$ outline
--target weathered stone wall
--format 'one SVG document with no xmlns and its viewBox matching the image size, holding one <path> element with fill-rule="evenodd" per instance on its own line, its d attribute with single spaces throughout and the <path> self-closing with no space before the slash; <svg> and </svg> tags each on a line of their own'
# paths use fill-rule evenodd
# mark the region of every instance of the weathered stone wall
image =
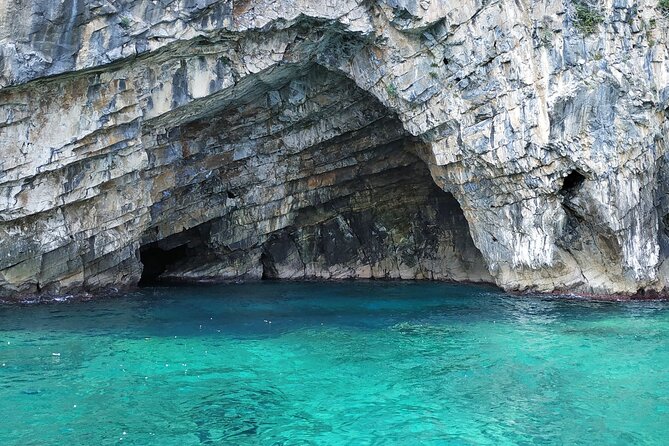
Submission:
<svg viewBox="0 0 669 446">
<path fill-rule="evenodd" d="M 593 293 L 627 293 L 666 289 L 668 277 L 667 118 L 669 111 L 668 17 L 655 0 L 589 2 L 589 10 L 601 20 L 590 31 L 582 27 L 573 1 L 337 1 L 235 1 L 23 0 L 0 2 L 0 286 L 3 295 L 77 292 L 136 284 L 142 275 L 142 252 L 172 252 L 169 265 L 158 265 L 164 279 L 212 279 L 244 277 L 387 277 L 492 280 L 507 289 Z"/>
</svg>

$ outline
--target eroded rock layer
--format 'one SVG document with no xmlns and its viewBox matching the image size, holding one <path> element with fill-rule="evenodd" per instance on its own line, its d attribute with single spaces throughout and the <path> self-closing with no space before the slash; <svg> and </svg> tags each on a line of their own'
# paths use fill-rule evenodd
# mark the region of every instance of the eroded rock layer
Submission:
<svg viewBox="0 0 669 446">
<path fill-rule="evenodd" d="M 331 278 L 364 277 L 494 281 L 505 289 L 620 294 L 666 290 L 668 280 L 667 117 L 669 113 L 668 10 L 654 0 L 605 2 L 533 1 L 350 0 L 325 3 L 311 1 L 229 1 L 29 0 L 0 2 L 0 294 L 5 297 L 85 292 L 158 280 L 225 280 L 243 278 Z"/>
</svg>

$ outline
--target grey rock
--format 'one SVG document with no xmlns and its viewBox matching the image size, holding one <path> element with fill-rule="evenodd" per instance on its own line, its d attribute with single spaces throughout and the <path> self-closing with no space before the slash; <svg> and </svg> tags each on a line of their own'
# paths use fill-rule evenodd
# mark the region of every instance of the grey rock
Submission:
<svg viewBox="0 0 669 446">
<path fill-rule="evenodd" d="M 136 285 L 141 278 L 194 281 L 251 278 L 399 278 L 492 281 L 508 290 L 632 295 L 638 292 L 665 292 L 669 278 L 669 206 L 667 141 L 669 108 L 668 18 L 658 12 L 655 0 L 615 2 L 601 6 L 602 22 L 589 36 L 577 30 L 573 3 L 544 1 L 480 1 L 348 0 L 335 2 L 256 0 L 236 1 L 20 0 L 0 4 L 0 295 L 13 299 L 23 295 L 85 292 Z"/>
</svg>

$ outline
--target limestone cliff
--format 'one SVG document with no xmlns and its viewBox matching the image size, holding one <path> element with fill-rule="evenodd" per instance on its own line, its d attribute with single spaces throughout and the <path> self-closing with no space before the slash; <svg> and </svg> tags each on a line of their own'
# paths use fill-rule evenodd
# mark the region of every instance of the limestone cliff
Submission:
<svg viewBox="0 0 669 446">
<path fill-rule="evenodd" d="M 583 2 L 538 0 L 343 0 L 322 2 L 313 0 L 0 0 L 0 297 L 87 292 L 157 280 L 225 280 L 241 278 L 405 278 L 492 281 L 509 290 L 628 294 L 666 290 L 669 279 L 669 212 L 667 148 L 669 105 L 669 6 L 666 2 L 617 0 Z"/>
</svg>

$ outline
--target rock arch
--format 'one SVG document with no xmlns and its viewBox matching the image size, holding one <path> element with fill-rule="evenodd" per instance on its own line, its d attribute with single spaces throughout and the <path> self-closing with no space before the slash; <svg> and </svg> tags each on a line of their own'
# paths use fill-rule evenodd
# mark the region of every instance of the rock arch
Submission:
<svg viewBox="0 0 669 446">
<path fill-rule="evenodd" d="M 212 103 L 211 112 L 176 127 L 153 127 L 142 139 L 150 161 L 144 174 L 154 200 L 148 210 L 152 218 L 142 239 L 144 253 L 163 245 L 162 255 L 193 245 L 192 229 L 206 227 L 197 249 L 191 249 L 190 256 L 164 266 L 157 278 L 169 281 L 199 281 L 272 278 L 387 278 L 491 281 L 480 254 L 471 241 L 468 225 L 455 198 L 435 185 L 424 162 L 415 154 L 424 144 L 406 132 L 397 118 L 373 97 L 341 75 L 314 64 L 281 81 L 253 83 L 253 94 L 226 98 L 226 107 Z M 145 270 L 153 270 L 152 264 L 145 264 Z"/>
</svg>

